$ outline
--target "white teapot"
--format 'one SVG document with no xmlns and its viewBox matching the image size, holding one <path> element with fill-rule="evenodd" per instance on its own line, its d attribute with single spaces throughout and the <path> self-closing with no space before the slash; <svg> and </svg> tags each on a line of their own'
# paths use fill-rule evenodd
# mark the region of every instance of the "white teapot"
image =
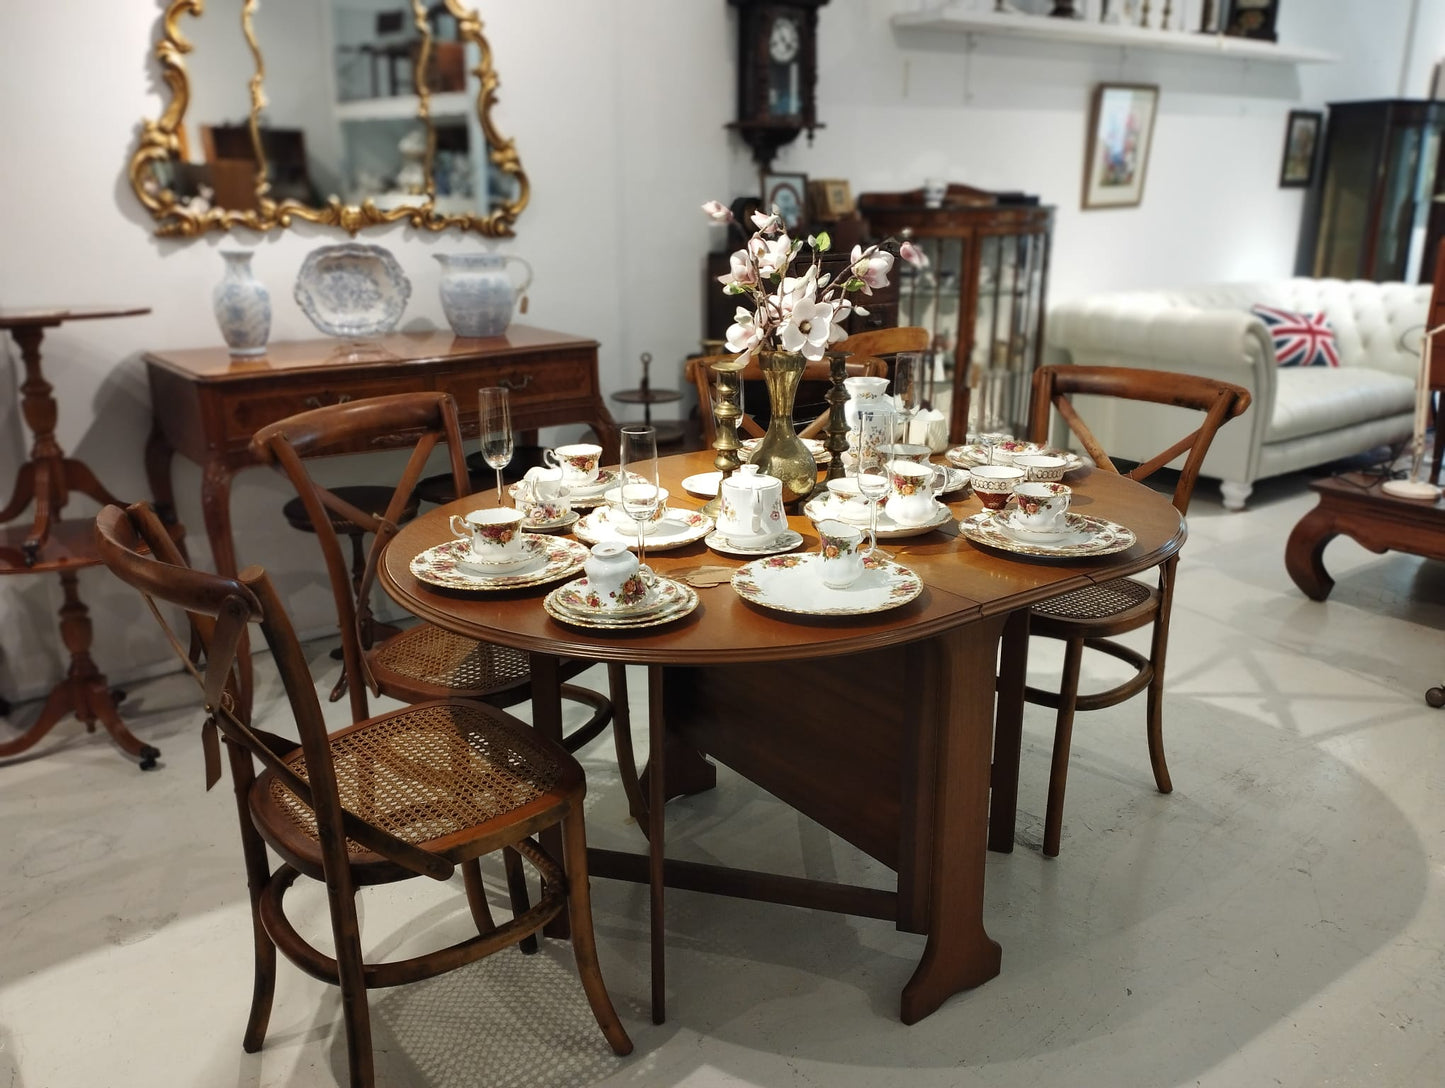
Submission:
<svg viewBox="0 0 1445 1088">
<path fill-rule="evenodd" d="M 717 528 L 726 539 L 735 544 L 746 546 L 767 544 L 787 528 L 783 499 L 782 480 L 760 473 L 758 464 L 745 464 L 735 473 L 721 481 L 721 501 Z"/>
</svg>

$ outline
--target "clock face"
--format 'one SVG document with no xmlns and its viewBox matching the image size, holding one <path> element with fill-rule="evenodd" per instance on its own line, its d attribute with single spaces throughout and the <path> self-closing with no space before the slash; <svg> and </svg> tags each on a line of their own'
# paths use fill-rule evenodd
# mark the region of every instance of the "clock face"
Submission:
<svg viewBox="0 0 1445 1088">
<path fill-rule="evenodd" d="M 769 55 L 771 60 L 780 64 L 787 64 L 797 56 L 801 43 L 801 35 L 797 21 L 787 16 L 779 16 L 773 21 L 769 38 Z"/>
</svg>

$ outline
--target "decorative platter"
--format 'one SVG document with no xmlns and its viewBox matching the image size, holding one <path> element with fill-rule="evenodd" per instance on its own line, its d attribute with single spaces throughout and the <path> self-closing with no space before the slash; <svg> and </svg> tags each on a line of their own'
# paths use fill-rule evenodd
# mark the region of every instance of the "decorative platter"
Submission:
<svg viewBox="0 0 1445 1088">
<path fill-rule="evenodd" d="M 715 527 L 712 518 L 695 511 L 669 508 L 653 530 L 645 534 L 642 541 L 648 551 L 676 548 L 705 538 Z M 581 519 L 574 528 L 575 536 L 590 545 L 607 541 L 619 541 L 631 548 L 638 547 L 638 534 L 634 531 L 619 530 L 610 520 L 606 509 L 596 509 Z"/>
<path fill-rule="evenodd" d="M 307 255 L 300 270 L 293 292 L 296 303 L 316 327 L 327 335 L 341 337 L 373 337 L 389 332 L 397 325 L 409 300 L 412 285 L 395 259 L 384 247 L 355 243 L 322 246 Z"/>
<path fill-rule="evenodd" d="M 718 493 L 723 473 L 719 471 L 712 471 L 688 476 L 681 481 L 682 488 L 691 494 L 706 498 L 715 497 Z"/>
<path fill-rule="evenodd" d="M 508 590 L 542 584 L 570 576 L 580 570 L 590 553 L 585 545 L 563 537 L 536 536 L 541 543 L 541 553 L 534 562 L 504 574 L 488 575 L 470 572 L 464 560 L 470 549 L 469 541 L 459 539 L 446 542 L 421 552 L 410 561 L 411 574 L 426 584 L 448 589 L 472 591 L 489 591 Z"/>
<path fill-rule="evenodd" d="M 586 604 L 584 578 L 575 580 L 553 590 L 544 598 L 543 607 L 552 618 L 568 625 L 599 630 L 621 630 L 653 627 L 672 622 L 689 614 L 698 606 L 698 594 L 690 587 L 668 578 L 654 577 L 655 600 L 647 607 L 622 611 L 595 609 Z"/>
<path fill-rule="evenodd" d="M 922 591 L 922 581 L 912 569 L 878 556 L 865 556 L 863 574 L 847 588 L 837 589 L 824 585 L 820 571 L 821 555 L 815 553 L 780 555 L 751 561 L 733 573 L 731 585 L 744 600 L 775 611 L 818 616 L 845 616 L 877 613 L 898 607 L 915 599 Z"/>
<path fill-rule="evenodd" d="M 712 550 L 724 555 L 746 558 L 752 558 L 779 554 L 792 551 L 804 542 L 803 535 L 794 530 L 786 528 L 769 543 L 762 545 L 742 545 L 733 543 L 719 530 L 714 531 L 705 538 L 705 544 Z"/>
<path fill-rule="evenodd" d="M 1066 473 L 1084 467 L 1085 463 L 1077 454 L 1031 442 L 1011 439 L 995 444 L 992 448 L 1000 464 L 1011 464 L 1015 455 L 1042 455 L 1060 457 L 1066 461 L 1064 469 Z M 945 455 L 949 463 L 962 468 L 969 468 L 989 463 L 989 450 L 981 444 L 976 443 L 950 448 Z"/>
<path fill-rule="evenodd" d="M 831 463 L 832 455 L 824 449 L 823 440 L 808 438 L 801 440 L 813 458 L 816 465 L 821 466 Z M 749 456 L 761 442 L 762 438 L 747 438 L 740 443 L 740 451 Z"/>
<path fill-rule="evenodd" d="M 1133 530 L 1102 518 L 1071 512 L 1065 515 L 1066 533 L 1035 533 L 1010 527 L 1007 512 L 987 510 L 959 522 L 960 532 L 969 540 L 995 549 L 1028 556 L 1059 559 L 1088 558 L 1113 554 L 1126 550 L 1137 541 Z"/>
<path fill-rule="evenodd" d="M 949 523 L 953 517 L 952 510 L 940 503 L 935 502 L 934 516 L 927 522 L 920 525 L 899 525 L 880 507 L 878 514 L 877 535 L 880 540 L 910 538 L 926 534 Z M 814 523 L 829 518 L 834 518 L 867 529 L 870 520 L 866 510 L 860 515 L 844 508 L 853 504 L 838 502 L 831 495 L 827 498 L 809 500 L 802 511 Z"/>
</svg>

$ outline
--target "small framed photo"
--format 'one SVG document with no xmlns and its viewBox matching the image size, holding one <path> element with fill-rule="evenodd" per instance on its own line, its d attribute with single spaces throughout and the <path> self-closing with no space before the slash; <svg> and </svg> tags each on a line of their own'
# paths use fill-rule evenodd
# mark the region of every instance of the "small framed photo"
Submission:
<svg viewBox="0 0 1445 1088">
<path fill-rule="evenodd" d="M 1088 132 L 1082 208 L 1136 207 L 1141 203 L 1159 95 L 1157 84 L 1099 84 L 1094 91 Z"/>
<path fill-rule="evenodd" d="M 808 182 L 808 194 L 812 209 L 813 218 L 821 222 L 834 222 L 852 215 L 854 208 L 850 184 L 846 179 L 816 179 Z"/>
<path fill-rule="evenodd" d="M 1279 185 L 1283 188 L 1308 188 L 1313 180 L 1323 121 L 1323 113 L 1318 111 L 1292 110 L 1289 114 L 1285 139 Z"/>
<path fill-rule="evenodd" d="M 776 208 L 788 232 L 794 234 L 805 225 L 806 215 L 807 176 L 803 174 L 765 174 L 762 179 L 763 196 L 762 201 L 764 210 Z"/>
</svg>

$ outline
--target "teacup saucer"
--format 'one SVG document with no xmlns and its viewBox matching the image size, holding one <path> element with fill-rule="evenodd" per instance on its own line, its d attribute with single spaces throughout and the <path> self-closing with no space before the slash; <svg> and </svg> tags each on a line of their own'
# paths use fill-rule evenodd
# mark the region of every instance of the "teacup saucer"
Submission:
<svg viewBox="0 0 1445 1088">
<path fill-rule="evenodd" d="M 1049 529 L 1039 529 L 1017 523 L 1011 516 L 1004 516 L 996 521 L 1002 528 L 1022 541 L 1040 543 L 1055 543 L 1077 535 L 1078 531 L 1076 527 L 1072 527 L 1066 522 L 1060 527 Z"/>
<path fill-rule="evenodd" d="M 457 558 L 457 567 L 467 573 L 484 576 L 507 574 L 516 571 L 542 557 L 546 550 L 545 540 L 535 534 L 522 533 L 522 554 L 499 560 L 479 557 L 470 551 Z"/>
<path fill-rule="evenodd" d="M 730 540 L 719 530 L 712 532 L 705 538 L 704 543 L 711 549 L 721 554 L 726 555 L 747 558 L 775 555 L 791 551 L 803 543 L 803 535 L 794 530 L 786 529 L 764 544 L 738 544 Z"/>
<path fill-rule="evenodd" d="M 564 517 L 555 521 L 545 522 L 523 521 L 522 527 L 526 532 L 543 533 L 554 533 L 566 531 L 578 521 L 581 515 L 573 509 Z"/>
</svg>

